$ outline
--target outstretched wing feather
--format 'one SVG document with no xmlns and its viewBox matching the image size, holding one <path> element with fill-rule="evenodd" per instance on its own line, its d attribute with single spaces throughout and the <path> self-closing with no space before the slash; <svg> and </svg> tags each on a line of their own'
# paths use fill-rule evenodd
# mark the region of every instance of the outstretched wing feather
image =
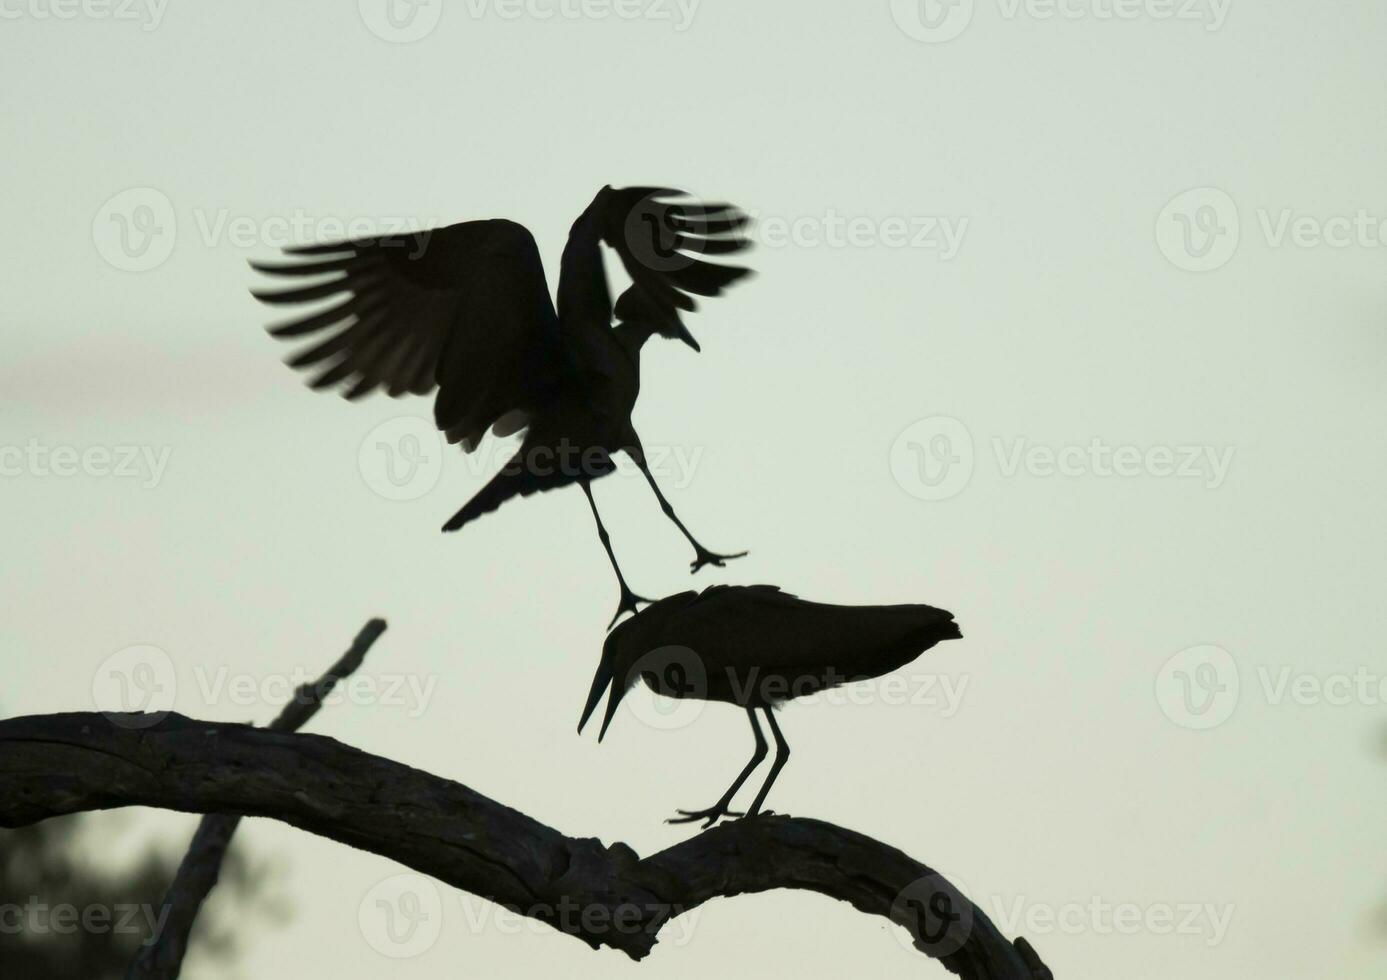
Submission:
<svg viewBox="0 0 1387 980">
<path fill-rule="evenodd" d="M 314 342 L 287 358 L 291 368 L 315 371 L 309 382 L 314 389 L 337 388 L 344 397 L 355 400 L 381 388 L 393 396 L 439 390 L 435 408 L 440 427 L 458 438 L 481 432 L 507 412 L 531 410 L 548 396 L 562 363 L 556 318 L 538 251 L 530 232 L 514 222 L 497 219 L 467 222 L 429 231 L 285 248 L 286 262 L 252 262 L 252 267 L 266 275 L 295 281 L 289 287 L 253 291 L 256 298 L 270 305 L 298 305 L 333 299 L 333 305 L 269 327 L 271 334 L 284 340 L 315 336 Z"/>
</svg>

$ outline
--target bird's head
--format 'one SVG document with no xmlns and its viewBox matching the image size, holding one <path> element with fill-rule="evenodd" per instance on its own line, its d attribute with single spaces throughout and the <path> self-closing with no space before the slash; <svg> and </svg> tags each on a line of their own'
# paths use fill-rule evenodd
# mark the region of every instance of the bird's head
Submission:
<svg viewBox="0 0 1387 980">
<path fill-rule="evenodd" d="M 604 692 L 610 690 L 598 740 L 602 740 L 623 698 L 641 678 L 641 661 L 661 644 L 661 628 L 670 613 L 677 611 L 687 600 L 696 596 L 695 592 L 686 592 L 659 600 L 617 626 L 605 640 L 602 653 L 578 727 L 580 735 L 593 713 Z"/>
<path fill-rule="evenodd" d="M 592 235 L 600 236 L 605 229 L 606 213 L 614 191 L 610 185 L 604 185 L 585 209 L 579 214 L 570 227 L 570 236 L 577 235 L 587 236 Z"/>
<path fill-rule="evenodd" d="M 621 324 L 633 330 L 632 336 L 640 339 L 635 345 L 637 350 L 650 336 L 655 335 L 682 341 L 696 352 L 701 352 L 700 345 L 683 323 L 677 310 L 665 310 L 640 286 L 634 285 L 619 296 L 613 311 Z"/>
</svg>

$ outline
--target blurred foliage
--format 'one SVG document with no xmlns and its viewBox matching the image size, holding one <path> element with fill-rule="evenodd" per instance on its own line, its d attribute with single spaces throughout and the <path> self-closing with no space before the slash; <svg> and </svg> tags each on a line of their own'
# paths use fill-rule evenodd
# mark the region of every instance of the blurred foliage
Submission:
<svg viewBox="0 0 1387 980">
<path fill-rule="evenodd" d="M 120 980 L 141 944 L 149 942 L 162 922 L 161 902 L 182 854 L 170 856 L 151 849 L 121 871 L 102 871 L 89 858 L 93 836 L 113 818 L 109 813 L 55 818 L 15 830 L 0 830 L 0 977 L 4 980 Z M 236 952 L 236 932 L 225 921 L 228 897 L 237 905 L 259 891 L 262 880 L 233 844 L 225 859 L 218 888 L 201 912 L 190 943 L 194 955 L 230 959 Z"/>
</svg>

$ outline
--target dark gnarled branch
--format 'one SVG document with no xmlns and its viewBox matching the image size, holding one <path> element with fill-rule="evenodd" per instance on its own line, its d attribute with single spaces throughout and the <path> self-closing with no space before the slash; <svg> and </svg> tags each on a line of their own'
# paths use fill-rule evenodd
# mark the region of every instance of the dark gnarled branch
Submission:
<svg viewBox="0 0 1387 980">
<path fill-rule="evenodd" d="M 209 813 L 203 817 L 162 903 L 166 917 L 153 942 L 141 948 L 126 974 L 127 980 L 174 980 L 179 976 L 192 928 L 205 900 L 217 883 L 223 861 L 240 819 L 237 814 Z M 354 672 L 362 663 L 367 653 L 386 628 L 385 620 L 377 618 L 367 623 L 341 658 L 316 682 L 302 685 L 268 728 L 274 732 L 296 732 L 315 715 L 338 681 Z"/>
<path fill-rule="evenodd" d="M 100 713 L 74 713 L 0 721 L 0 826 L 19 826 L 59 814 L 132 805 L 205 813 L 227 813 L 274 818 L 309 832 L 394 859 L 417 871 L 541 921 L 597 947 L 610 946 L 638 959 L 648 954 L 663 923 L 714 898 L 784 888 L 806 889 L 848 902 L 864 913 L 886 916 L 910 928 L 919 948 L 968 980 L 1050 980 L 1051 974 L 1024 940 L 1007 941 L 988 918 L 925 865 L 869 837 L 816 820 L 769 815 L 719 826 L 642 860 L 625 844 L 570 837 L 461 785 L 355 749 L 325 737 L 194 721 L 173 713 L 151 727 L 116 724 Z"/>
</svg>

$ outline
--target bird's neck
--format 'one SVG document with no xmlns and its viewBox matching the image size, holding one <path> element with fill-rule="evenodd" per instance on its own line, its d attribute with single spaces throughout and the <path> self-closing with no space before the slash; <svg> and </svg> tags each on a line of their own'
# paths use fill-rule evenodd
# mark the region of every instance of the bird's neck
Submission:
<svg viewBox="0 0 1387 980">
<path fill-rule="evenodd" d="M 647 324 L 636 322 L 621 322 L 614 329 L 618 342 L 631 358 L 638 363 L 640 351 L 647 340 L 657 332 L 655 328 Z"/>
</svg>

